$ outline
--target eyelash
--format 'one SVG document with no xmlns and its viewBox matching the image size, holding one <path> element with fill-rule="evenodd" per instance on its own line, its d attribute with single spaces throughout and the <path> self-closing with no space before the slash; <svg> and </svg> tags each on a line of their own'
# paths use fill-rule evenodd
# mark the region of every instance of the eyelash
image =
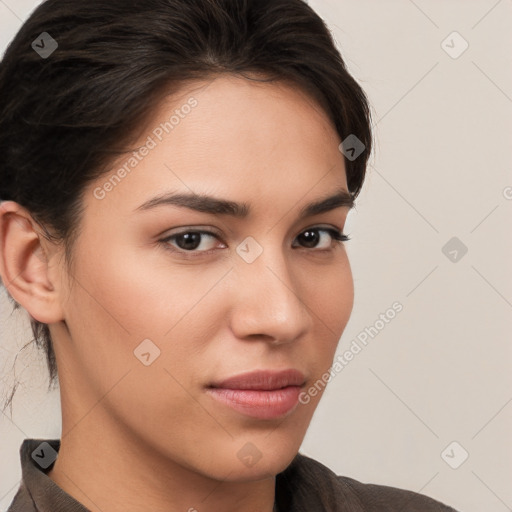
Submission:
<svg viewBox="0 0 512 512">
<path fill-rule="evenodd" d="M 219 249 L 212 249 L 205 251 L 188 251 L 178 248 L 171 248 L 169 242 L 182 235 L 193 233 L 210 236 L 219 240 L 218 235 L 212 232 L 203 230 L 194 230 L 190 229 L 172 235 L 158 241 L 164 246 L 164 248 L 185 258 L 191 259 L 212 253 Z M 351 240 L 351 238 L 335 228 L 313 227 L 312 228 L 308 228 L 300 233 L 301 234 L 310 231 L 326 232 L 332 237 L 337 247 L 347 241 Z M 334 249 L 309 249 L 318 252 L 329 252 Z M 307 250 L 309 248 L 303 248 Z"/>
</svg>

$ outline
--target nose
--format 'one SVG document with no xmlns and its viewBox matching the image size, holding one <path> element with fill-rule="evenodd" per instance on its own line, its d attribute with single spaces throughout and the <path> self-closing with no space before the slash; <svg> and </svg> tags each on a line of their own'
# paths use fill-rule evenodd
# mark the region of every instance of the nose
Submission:
<svg viewBox="0 0 512 512">
<path fill-rule="evenodd" d="M 286 261 L 285 257 L 278 248 L 265 248 L 259 257 L 250 264 L 240 258 L 233 269 L 236 283 L 233 298 L 233 307 L 231 321 L 231 327 L 235 335 L 241 339 L 256 339 L 263 338 L 275 345 L 292 342 L 305 334 L 312 326 L 312 314 L 300 293 L 301 289 L 299 279 L 308 277 L 299 275 Z"/>
</svg>

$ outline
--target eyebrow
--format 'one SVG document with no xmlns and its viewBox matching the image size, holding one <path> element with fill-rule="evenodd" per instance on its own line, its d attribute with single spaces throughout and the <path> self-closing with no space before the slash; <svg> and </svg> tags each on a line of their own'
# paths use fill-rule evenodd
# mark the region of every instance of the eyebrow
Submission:
<svg viewBox="0 0 512 512">
<path fill-rule="evenodd" d="M 246 203 L 240 203 L 233 201 L 206 195 L 193 193 L 166 193 L 148 200 L 134 210 L 137 211 L 145 211 L 153 209 L 160 206 L 167 205 L 183 207 L 200 212 L 216 215 L 226 215 L 242 219 L 247 217 L 251 211 L 250 206 Z M 333 195 L 320 199 L 302 207 L 299 213 L 299 219 L 321 214 L 342 207 L 347 207 L 351 209 L 355 206 L 355 202 L 351 194 L 346 189 L 340 189 Z"/>
</svg>

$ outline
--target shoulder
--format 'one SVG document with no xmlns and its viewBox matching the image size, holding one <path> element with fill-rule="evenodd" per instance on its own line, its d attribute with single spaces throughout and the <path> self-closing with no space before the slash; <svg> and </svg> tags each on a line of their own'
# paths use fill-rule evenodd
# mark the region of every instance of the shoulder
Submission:
<svg viewBox="0 0 512 512">
<path fill-rule="evenodd" d="M 389 512 L 399 510 L 410 512 L 457 512 L 452 508 L 423 494 L 407 490 L 383 485 L 364 483 L 349 477 L 338 475 L 321 463 L 309 457 L 299 453 L 285 471 L 279 475 L 281 479 L 285 478 L 292 494 L 300 497 L 301 501 L 311 504 L 314 511 L 313 503 L 321 503 L 324 510 L 336 512 L 343 510 L 350 510 L 356 512 Z"/>
</svg>

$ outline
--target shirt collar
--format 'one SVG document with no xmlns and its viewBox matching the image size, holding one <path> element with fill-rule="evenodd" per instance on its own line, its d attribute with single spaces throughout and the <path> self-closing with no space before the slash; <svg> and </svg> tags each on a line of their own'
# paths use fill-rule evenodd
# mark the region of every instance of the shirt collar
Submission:
<svg viewBox="0 0 512 512">
<path fill-rule="evenodd" d="M 28 494 L 27 498 L 30 497 L 38 512 L 90 512 L 88 509 L 63 490 L 47 475 L 54 463 L 48 464 L 54 458 L 52 450 L 58 453 L 60 446 L 60 439 L 25 439 L 22 444 L 20 450 L 23 483 Z"/>
</svg>

